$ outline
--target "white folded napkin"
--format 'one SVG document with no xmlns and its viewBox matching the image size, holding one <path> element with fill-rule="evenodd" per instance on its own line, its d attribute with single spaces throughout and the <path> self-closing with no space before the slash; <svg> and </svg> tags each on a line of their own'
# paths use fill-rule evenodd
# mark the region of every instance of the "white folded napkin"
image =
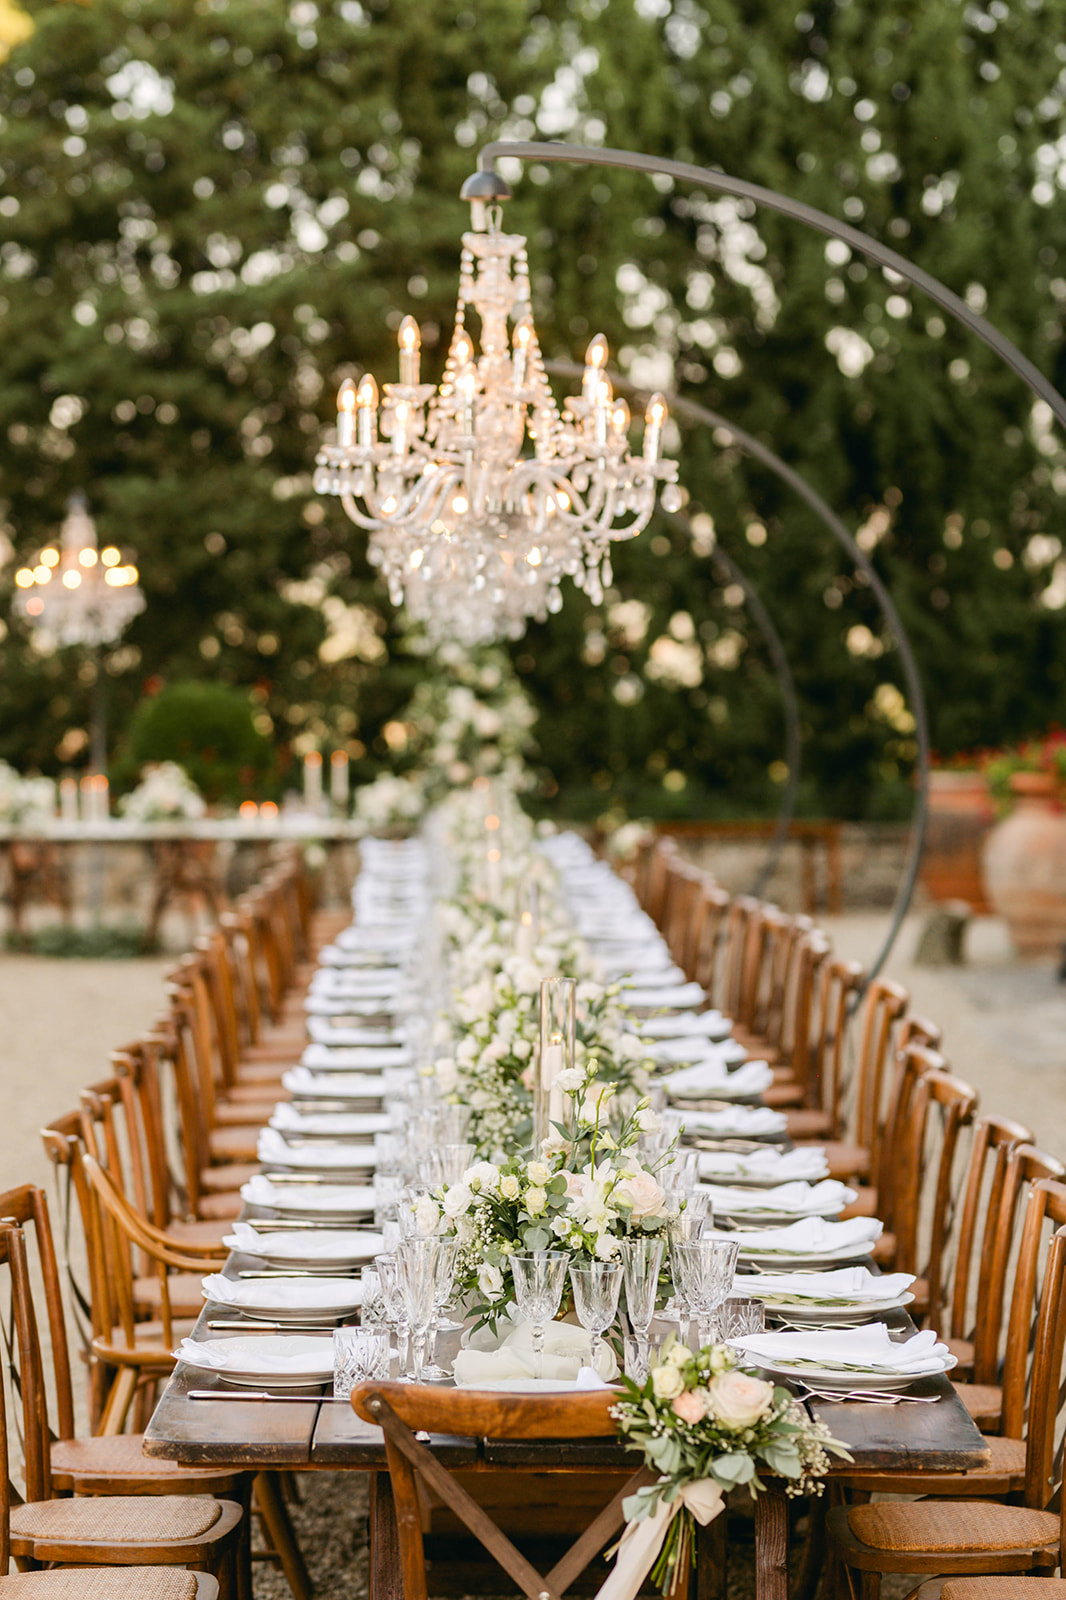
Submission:
<svg viewBox="0 0 1066 1600">
<path fill-rule="evenodd" d="M 283 1133 L 290 1132 L 296 1135 L 321 1135 L 338 1137 L 366 1137 L 390 1130 L 390 1118 L 387 1113 L 371 1112 L 323 1112 L 304 1114 L 297 1112 L 289 1102 L 281 1102 L 276 1106 L 270 1121 L 270 1127 Z"/>
<path fill-rule="evenodd" d="M 308 994 L 302 1003 L 309 1020 L 342 1017 L 367 1017 L 391 1012 L 395 1004 L 395 996 L 378 998 L 356 997 L 339 997 Z"/>
<path fill-rule="evenodd" d="M 403 969 L 393 964 L 343 971 L 328 967 L 319 967 L 313 974 L 309 988 L 316 993 L 356 994 L 370 991 L 377 993 L 400 988 L 403 983 Z"/>
<path fill-rule="evenodd" d="M 809 1217 L 780 1228 L 753 1230 L 739 1230 L 728 1236 L 740 1241 L 740 1256 L 773 1254 L 807 1256 L 823 1256 L 828 1260 L 867 1251 L 881 1235 L 884 1225 L 879 1219 L 859 1217 L 840 1222 L 827 1221 L 817 1217 Z"/>
<path fill-rule="evenodd" d="M 826 1367 L 855 1367 L 918 1375 L 943 1371 L 946 1364 L 952 1364 L 948 1346 L 940 1342 L 935 1330 L 924 1330 L 903 1341 L 895 1342 L 890 1338 L 887 1326 L 880 1321 L 868 1325 L 842 1330 L 820 1330 L 767 1333 L 746 1336 L 733 1341 L 734 1346 L 756 1358 L 774 1362 L 808 1361 Z"/>
<path fill-rule="evenodd" d="M 653 989 L 663 989 L 683 984 L 686 980 L 684 971 L 668 959 L 662 963 L 645 961 L 637 963 L 627 960 L 616 962 L 608 962 L 601 959 L 601 964 L 609 982 L 620 982 L 629 987 L 641 987 Z"/>
<path fill-rule="evenodd" d="M 190 1365 L 224 1373 L 228 1370 L 240 1373 L 286 1376 L 307 1373 L 310 1380 L 333 1373 L 332 1340 L 323 1336 L 240 1335 L 226 1339 L 198 1341 L 188 1338 L 183 1340 L 175 1356 Z"/>
<path fill-rule="evenodd" d="M 700 1154 L 700 1177 L 702 1181 L 735 1184 L 750 1182 L 764 1183 L 772 1179 L 782 1183 L 795 1180 L 817 1181 L 828 1176 L 829 1170 L 823 1147 L 799 1147 L 786 1151 L 770 1148 L 746 1154 L 708 1151 Z"/>
<path fill-rule="evenodd" d="M 241 1198 L 249 1203 L 285 1212 L 319 1212 L 329 1214 L 360 1214 L 372 1212 L 374 1208 L 374 1189 L 370 1186 L 319 1184 L 276 1184 L 261 1174 L 256 1174 L 241 1187 Z"/>
<path fill-rule="evenodd" d="M 532 1327 L 527 1323 L 520 1322 L 513 1326 L 500 1325 L 508 1330 L 494 1349 L 465 1347 L 456 1356 L 453 1370 L 457 1387 L 478 1387 L 519 1379 L 531 1380 L 533 1372 Z M 587 1357 L 589 1345 L 585 1330 L 568 1322 L 551 1322 L 546 1326 L 542 1373 L 544 1379 L 574 1383 Z M 617 1376 L 618 1368 L 609 1346 L 601 1340 L 597 1346 L 595 1371 L 600 1378 L 608 1381 Z"/>
<path fill-rule="evenodd" d="M 655 988 L 630 988 L 623 991 L 619 998 L 622 1004 L 629 1008 L 647 1008 L 651 1009 L 668 1008 L 689 1008 L 700 1004 L 706 1000 L 706 994 L 699 984 L 693 982 L 673 987 Z"/>
<path fill-rule="evenodd" d="M 259 1229 L 246 1222 L 234 1222 L 232 1233 L 224 1237 L 222 1241 L 229 1249 L 264 1259 L 342 1263 L 370 1260 L 385 1249 L 383 1234 L 374 1231 L 310 1230 L 295 1230 L 284 1232 L 269 1232 L 270 1224 L 265 1221 Z"/>
<path fill-rule="evenodd" d="M 744 1062 L 747 1058 L 747 1051 L 738 1041 L 731 1039 L 716 1041 L 693 1036 L 674 1039 L 645 1039 L 644 1047 L 649 1057 L 663 1064 L 671 1064 L 699 1066 L 706 1064 L 717 1064 L 724 1069 Z"/>
<path fill-rule="evenodd" d="M 773 1073 L 767 1062 L 754 1059 L 729 1072 L 722 1063 L 713 1061 L 703 1062 L 670 1074 L 663 1081 L 669 1099 L 681 1102 L 687 1099 L 714 1098 L 746 1098 L 759 1096 L 773 1083 Z"/>
<path fill-rule="evenodd" d="M 411 1049 L 400 1040 L 392 1043 L 381 1044 L 381 1030 L 354 1030 L 344 1030 L 351 1033 L 360 1032 L 364 1037 L 346 1045 L 341 1042 L 331 1044 L 328 1037 L 308 1045 L 300 1058 L 300 1064 L 317 1071 L 348 1071 L 359 1070 L 379 1072 L 386 1066 L 408 1066 L 411 1062 Z M 322 1024 L 316 1019 L 309 1019 L 309 1031 L 313 1034 Z M 325 1031 L 331 1036 L 338 1031 L 330 1028 Z"/>
<path fill-rule="evenodd" d="M 762 1212 L 795 1212 L 797 1216 L 835 1216 L 856 1198 L 856 1192 L 837 1180 L 827 1179 L 818 1183 L 796 1181 L 761 1189 L 734 1188 L 711 1184 L 701 1184 L 703 1191 L 710 1195 L 714 1212 L 729 1216 L 756 1215 Z"/>
<path fill-rule="evenodd" d="M 258 1160 L 265 1165 L 304 1169 L 311 1171 L 373 1169 L 377 1163 L 377 1155 L 373 1144 L 354 1142 L 336 1145 L 321 1141 L 306 1145 L 291 1145 L 274 1127 L 267 1127 L 260 1132 L 257 1148 Z"/>
<path fill-rule="evenodd" d="M 299 1279 L 253 1280 L 229 1279 L 218 1273 L 204 1277 L 202 1285 L 205 1300 L 236 1307 L 318 1311 L 335 1309 L 346 1311 L 362 1305 L 363 1286 L 361 1279 L 317 1277 Z"/>
<path fill-rule="evenodd" d="M 713 1138 L 755 1137 L 772 1136 L 784 1132 L 787 1124 L 785 1115 L 766 1107 L 737 1105 L 718 1111 L 702 1111 L 694 1110 L 685 1112 L 685 1130 L 690 1135 L 703 1135 Z"/>
<path fill-rule="evenodd" d="M 283 1087 L 298 1099 L 324 1098 L 328 1100 L 378 1100 L 386 1093 L 384 1077 L 368 1073 L 329 1071 L 320 1075 L 305 1066 L 298 1066 L 284 1071 L 281 1081 Z M 322 1049 L 313 1045 L 310 1049 Z"/>
<path fill-rule="evenodd" d="M 875 1274 L 865 1266 L 858 1265 L 822 1272 L 786 1273 L 769 1275 L 747 1274 L 742 1279 L 745 1294 L 769 1301 L 791 1301 L 806 1300 L 838 1302 L 842 1305 L 898 1300 L 910 1289 L 915 1280 L 913 1275 L 905 1273 Z"/>
<path fill-rule="evenodd" d="M 672 1015 L 650 1016 L 640 1020 L 638 1032 L 646 1039 L 667 1039 L 687 1037 L 706 1037 L 717 1041 L 728 1036 L 732 1028 L 732 1021 L 715 1008 L 701 1012 L 684 1010 Z"/>
<path fill-rule="evenodd" d="M 575 1380 L 554 1379 L 547 1377 L 520 1376 L 479 1378 L 474 1385 L 468 1384 L 458 1386 L 475 1387 L 480 1390 L 510 1393 L 573 1393 L 608 1389 L 612 1387 L 589 1367 L 581 1367 Z"/>
</svg>

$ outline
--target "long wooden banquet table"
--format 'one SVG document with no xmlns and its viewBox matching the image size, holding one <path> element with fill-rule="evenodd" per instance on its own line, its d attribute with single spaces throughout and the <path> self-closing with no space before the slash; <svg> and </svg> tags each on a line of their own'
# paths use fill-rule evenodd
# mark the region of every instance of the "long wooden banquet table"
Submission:
<svg viewBox="0 0 1066 1600">
<path fill-rule="evenodd" d="M 189 1465 L 219 1465 L 256 1469 L 350 1471 L 370 1473 L 371 1513 L 370 1600 L 403 1600 L 383 1433 L 357 1416 L 349 1403 L 326 1396 L 242 1399 L 222 1376 L 179 1364 L 160 1399 L 145 1436 L 145 1453 Z M 938 1375 L 917 1380 L 908 1393 L 937 1397 L 936 1404 L 807 1401 L 810 1412 L 850 1449 L 853 1464 L 835 1463 L 831 1471 L 853 1479 L 864 1472 L 965 1472 L 988 1465 L 990 1452 L 946 1376 Z M 428 1447 L 450 1469 L 503 1474 L 514 1469 L 602 1473 L 612 1492 L 635 1468 L 635 1458 L 613 1439 L 524 1443 L 433 1436 Z M 789 1503 L 778 1485 L 755 1498 L 756 1600 L 788 1600 Z M 697 1592 L 702 1600 L 724 1595 L 724 1571 L 720 1556 L 725 1517 L 701 1535 L 702 1561 L 697 1562 Z M 194 1338 L 217 1337 L 207 1324 L 234 1314 L 232 1307 L 209 1301 L 196 1324 Z M 252 1256 L 231 1253 L 223 1272 L 230 1280 L 263 1264 Z M 280 1214 L 258 1205 L 246 1205 L 241 1218 L 250 1222 L 273 1219 Z M 913 1331 L 905 1311 L 887 1313 L 890 1327 Z M 225 1393 L 225 1403 L 189 1398 L 193 1390 Z"/>
</svg>

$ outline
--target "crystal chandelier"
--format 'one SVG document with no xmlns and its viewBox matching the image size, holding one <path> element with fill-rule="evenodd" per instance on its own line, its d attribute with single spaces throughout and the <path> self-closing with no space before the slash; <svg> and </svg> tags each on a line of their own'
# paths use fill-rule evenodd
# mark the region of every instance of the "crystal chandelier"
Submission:
<svg viewBox="0 0 1066 1600">
<path fill-rule="evenodd" d="M 17 590 L 14 609 L 58 647 L 80 645 L 92 647 L 116 641 L 132 618 L 145 609 L 145 598 L 137 583 L 137 566 L 123 562 L 121 552 L 113 545 L 98 551 L 96 529 L 83 494 L 79 492 L 69 498 L 59 548 L 50 545 L 39 552 L 34 566 L 20 568 L 15 575 Z"/>
<path fill-rule="evenodd" d="M 420 382 L 420 329 L 410 315 L 399 326 L 399 381 L 381 392 L 370 374 L 339 388 L 336 442 L 325 445 L 316 458 L 315 491 L 339 497 L 350 520 L 369 533 L 368 557 L 387 580 L 391 600 L 454 636 L 517 637 L 530 617 L 541 618 L 562 608 L 561 579 L 567 575 L 598 604 L 612 579 L 609 545 L 638 535 L 652 515 L 660 482 L 664 510 L 678 510 L 677 463 L 661 459 L 666 403 L 658 393 L 648 402 L 641 455 L 630 454 L 630 408 L 615 397 L 605 372 L 608 344 L 600 334 L 588 346 L 581 393 L 566 399 L 561 414 L 549 385 L 532 316 L 525 238 L 500 231 L 500 204 L 511 192 L 496 173 L 479 173 L 467 181 L 461 195 L 472 203 L 472 231 L 464 233 L 456 320 L 440 387 Z M 480 355 L 466 323 L 471 307 L 480 321 Z"/>
</svg>

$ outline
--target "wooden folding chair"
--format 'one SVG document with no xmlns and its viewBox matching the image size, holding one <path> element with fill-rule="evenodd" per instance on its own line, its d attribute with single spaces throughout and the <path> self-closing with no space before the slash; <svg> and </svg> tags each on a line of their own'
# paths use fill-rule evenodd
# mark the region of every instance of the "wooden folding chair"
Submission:
<svg viewBox="0 0 1066 1600">
<path fill-rule="evenodd" d="M 596 1438 L 616 1433 L 611 1411 L 617 1397 L 609 1392 L 529 1397 L 393 1383 L 362 1384 L 352 1391 L 352 1404 L 358 1415 L 384 1431 L 392 1495 L 376 1494 L 377 1520 L 372 1517 L 371 1547 L 377 1543 L 383 1562 L 390 1563 L 389 1544 L 394 1526 L 398 1547 L 395 1559 L 402 1576 L 404 1600 L 428 1600 L 423 1524 L 425 1491 L 439 1497 L 529 1600 L 555 1600 L 586 1568 L 623 1526 L 622 1500 L 656 1475 L 642 1468 L 629 1477 L 561 1559 L 543 1576 L 462 1484 L 416 1437 L 417 1431 L 511 1441 Z M 554 1470 L 542 1465 L 529 1469 L 541 1473 Z"/>
</svg>

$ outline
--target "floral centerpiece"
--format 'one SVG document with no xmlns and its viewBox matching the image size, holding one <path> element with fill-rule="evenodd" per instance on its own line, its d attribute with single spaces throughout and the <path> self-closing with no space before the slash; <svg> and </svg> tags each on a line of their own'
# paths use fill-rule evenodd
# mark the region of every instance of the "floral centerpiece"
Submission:
<svg viewBox="0 0 1066 1600">
<path fill-rule="evenodd" d="M 425 813 L 427 801 L 423 777 L 416 773 L 401 776 L 385 773 L 357 790 L 352 817 L 368 832 L 399 828 L 410 831 L 421 821 Z"/>
<path fill-rule="evenodd" d="M 789 1391 L 742 1369 L 734 1352 L 724 1345 L 706 1346 L 695 1353 L 673 1338 L 665 1343 L 642 1386 L 623 1378 L 625 1396 L 613 1411 L 626 1448 L 642 1451 L 646 1466 L 657 1474 L 656 1481 L 639 1489 L 622 1503 L 628 1525 L 619 1544 L 615 1569 L 599 1593 L 598 1600 L 633 1600 L 649 1570 L 664 1595 L 678 1592 L 693 1559 L 695 1523 L 707 1524 L 724 1509 L 725 1493 L 744 1484 L 755 1494 L 764 1489 L 760 1468 L 783 1477 L 787 1496 L 819 1494 L 833 1454 L 847 1461 L 852 1457 L 823 1424 L 813 1421 Z"/>
<path fill-rule="evenodd" d="M 204 817 L 207 804 L 182 766 L 172 760 L 145 766 L 142 770 L 141 782 L 120 802 L 120 810 L 130 820 L 137 822 L 169 821 L 177 819 L 194 820 Z"/>
<path fill-rule="evenodd" d="M 512 1155 L 498 1162 L 478 1161 L 465 1172 L 459 1183 L 443 1187 L 434 1199 L 439 1208 L 437 1227 L 458 1237 L 459 1249 L 455 1283 L 477 1326 L 495 1326 L 515 1297 L 509 1259 L 516 1253 L 552 1249 L 570 1252 L 575 1262 L 616 1259 L 621 1239 L 631 1234 L 660 1235 L 678 1214 L 679 1204 L 658 1182 L 655 1171 L 673 1155 L 673 1146 L 648 1167 L 634 1155 L 639 1135 L 659 1130 L 659 1118 L 643 1098 L 626 1115 L 610 1116 L 616 1086 L 598 1082 L 588 1069 L 568 1068 L 557 1081 L 571 1101 L 567 1123 L 559 1123 L 539 1154 Z"/>
</svg>

